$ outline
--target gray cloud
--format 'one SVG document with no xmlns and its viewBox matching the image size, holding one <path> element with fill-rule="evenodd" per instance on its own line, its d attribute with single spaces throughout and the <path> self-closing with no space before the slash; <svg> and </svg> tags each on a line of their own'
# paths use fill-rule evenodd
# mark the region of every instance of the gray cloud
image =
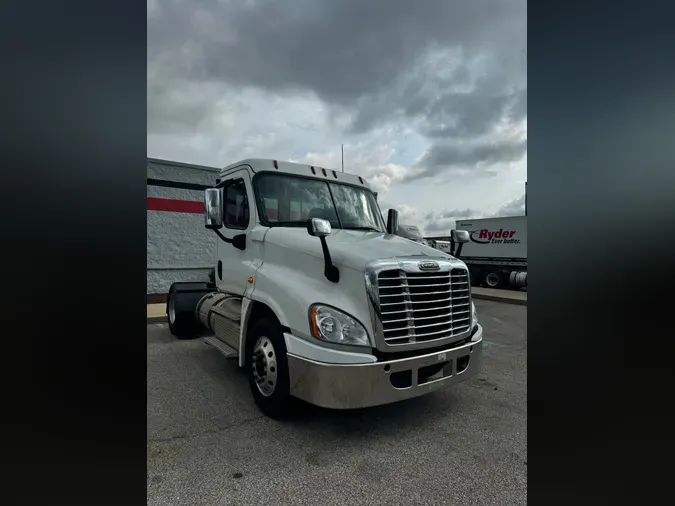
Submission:
<svg viewBox="0 0 675 506">
<path fill-rule="evenodd" d="M 428 220 L 439 219 L 446 219 L 450 218 L 455 219 L 462 219 L 474 217 L 481 212 L 471 209 L 455 209 L 453 210 L 446 210 L 436 214 L 434 213 L 427 213 L 424 218 Z"/>
<path fill-rule="evenodd" d="M 437 235 L 449 235 L 451 230 L 455 228 L 455 220 L 443 220 L 441 221 L 433 221 L 427 224 L 425 228 L 426 232 L 430 233 L 443 232 Z"/>
<path fill-rule="evenodd" d="M 486 45 L 500 44 L 511 36 L 505 30 L 515 26 L 525 27 L 525 1 L 497 0 L 491 2 L 428 0 L 419 6 L 406 0 L 374 0 L 366 3 L 356 0 L 301 0 L 238 2 L 223 2 L 216 0 L 193 0 L 189 2 L 162 2 L 159 15 L 148 19 L 148 51 L 151 56 L 167 52 L 179 53 L 187 42 L 194 47 L 189 61 L 173 61 L 197 79 L 217 79 L 240 85 L 250 85 L 277 90 L 292 87 L 311 90 L 327 101 L 347 101 L 388 86 L 433 44 L 443 47 L 463 46 L 468 53 L 478 52 Z"/>
<path fill-rule="evenodd" d="M 474 209 L 454 209 L 452 210 L 445 210 L 439 213 L 427 213 L 425 216 L 425 230 L 429 233 L 440 235 L 449 234 L 450 232 L 455 226 L 457 220 L 481 217 L 483 213 Z"/>
<path fill-rule="evenodd" d="M 457 220 L 477 218 L 500 217 L 521 216 L 525 214 L 525 194 L 502 205 L 497 212 L 493 214 L 489 214 L 473 209 L 461 209 L 445 210 L 439 213 L 427 213 L 424 217 L 424 228 L 428 234 L 447 235 L 455 226 Z"/>
<path fill-rule="evenodd" d="M 209 94 L 199 93 L 190 93 L 189 86 L 187 90 L 182 90 L 180 86 L 173 86 L 169 83 L 152 82 L 148 84 L 147 125 L 148 131 L 158 134 L 172 134 L 193 131 L 199 128 L 202 124 L 211 122 L 214 106 L 213 101 L 215 97 Z"/>
<path fill-rule="evenodd" d="M 525 155 L 527 144 L 526 139 L 520 140 L 505 140 L 499 143 L 491 142 L 483 142 L 472 145 L 464 145 L 456 143 L 436 144 L 428 151 L 420 165 L 425 167 L 424 171 L 411 176 L 415 178 L 431 175 L 445 168 L 454 167 L 475 166 L 481 164 L 490 165 L 499 162 L 511 162 L 519 160 Z"/>
<path fill-rule="evenodd" d="M 513 200 L 502 205 L 498 211 L 494 215 L 495 217 L 499 217 L 520 216 L 525 215 L 525 193 L 523 195 Z"/>
<path fill-rule="evenodd" d="M 428 0 L 418 5 L 407 0 L 342 1 L 322 0 L 248 1 L 196 0 L 154 3 L 148 22 L 148 131 L 153 134 L 208 127 L 215 121 L 210 116 L 223 115 L 223 98 L 236 102 L 236 90 L 252 88 L 273 94 L 295 93 L 318 97 L 336 116 L 349 118 L 343 128 L 355 135 L 365 135 L 373 129 L 386 124 L 408 124 L 429 141 L 427 153 L 414 165 L 408 178 L 431 176 L 457 169 L 489 172 L 491 166 L 522 159 L 528 147 L 523 127 L 527 112 L 526 51 L 526 0 Z"/>
</svg>

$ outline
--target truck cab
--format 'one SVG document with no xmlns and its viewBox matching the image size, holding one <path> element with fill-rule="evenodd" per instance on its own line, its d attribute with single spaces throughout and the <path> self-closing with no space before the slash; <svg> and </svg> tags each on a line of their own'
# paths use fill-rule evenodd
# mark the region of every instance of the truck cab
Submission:
<svg viewBox="0 0 675 506">
<path fill-rule="evenodd" d="M 224 168 L 213 188 L 205 190 L 205 226 L 218 235 L 214 283 L 175 283 L 170 289 L 167 308 L 171 330 L 178 338 L 191 338 L 199 335 L 199 326 L 212 331 L 205 341 L 246 370 L 252 394 L 261 411 L 274 418 L 287 412 L 290 400 L 295 397 L 322 407 L 341 409 L 366 407 L 409 399 L 470 378 L 481 369 L 482 333 L 472 300 L 467 267 L 463 262 L 439 250 L 397 236 L 398 214 L 391 209 L 385 224 L 375 195 L 362 177 L 315 166 L 262 159 L 247 159 Z"/>
</svg>

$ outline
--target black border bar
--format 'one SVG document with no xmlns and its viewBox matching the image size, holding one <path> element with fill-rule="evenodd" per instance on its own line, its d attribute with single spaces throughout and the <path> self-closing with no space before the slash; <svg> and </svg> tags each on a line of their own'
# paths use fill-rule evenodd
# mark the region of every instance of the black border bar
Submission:
<svg viewBox="0 0 675 506">
<path fill-rule="evenodd" d="M 191 190 L 203 191 L 208 188 L 213 187 L 210 185 L 206 185 L 194 183 L 181 182 L 147 178 L 147 185 L 152 186 L 172 188 L 186 189 Z"/>
</svg>

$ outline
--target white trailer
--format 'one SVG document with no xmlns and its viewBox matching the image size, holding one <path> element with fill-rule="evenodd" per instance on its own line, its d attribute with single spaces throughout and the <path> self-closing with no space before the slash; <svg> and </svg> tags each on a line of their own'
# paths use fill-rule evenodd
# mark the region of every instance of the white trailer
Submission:
<svg viewBox="0 0 675 506">
<path fill-rule="evenodd" d="M 273 417 L 283 415 L 292 396 L 320 406 L 341 409 L 365 407 L 413 398 L 468 379 L 480 371 L 482 355 L 482 332 L 471 297 L 468 270 L 464 262 L 428 246 L 398 236 L 398 212 L 390 209 L 386 225 L 373 193 L 362 177 L 320 167 L 260 159 L 248 159 L 223 168 L 211 188 L 205 190 L 206 227 L 217 236 L 214 283 L 173 283 L 166 303 L 171 332 L 181 339 L 200 336 L 200 327 L 211 331 L 204 341 L 246 370 L 253 398 L 263 413 Z M 459 242 L 469 241 L 467 232 L 452 235 Z"/>
<path fill-rule="evenodd" d="M 461 258 L 469 268 L 473 285 L 485 285 L 490 288 L 500 288 L 504 287 L 521 288 L 527 286 L 527 216 L 522 216 L 479 219 L 458 220 L 456 224 L 457 230 L 466 230 L 469 234 L 469 242 L 456 246 L 454 250 L 456 256 Z"/>
</svg>

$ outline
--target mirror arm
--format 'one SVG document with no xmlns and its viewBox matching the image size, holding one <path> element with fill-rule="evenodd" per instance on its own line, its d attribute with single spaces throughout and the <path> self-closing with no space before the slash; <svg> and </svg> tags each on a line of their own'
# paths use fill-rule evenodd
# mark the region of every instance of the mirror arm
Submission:
<svg viewBox="0 0 675 506">
<path fill-rule="evenodd" d="M 236 247 L 238 247 L 234 245 L 234 239 L 239 236 L 235 236 L 235 238 L 231 239 L 230 239 L 226 237 L 217 229 L 212 229 L 218 236 L 220 238 L 225 242 L 231 244 Z M 240 249 L 245 249 L 245 245 L 243 248 L 237 248 Z"/>
<path fill-rule="evenodd" d="M 232 244 L 232 240 L 226 237 L 217 229 L 213 229 L 213 231 L 218 235 L 216 236 L 220 237 L 224 242 Z"/>
<path fill-rule="evenodd" d="M 326 241 L 326 238 L 322 236 L 323 237 L 319 237 L 321 244 L 325 261 L 324 276 L 330 281 L 334 283 L 338 283 L 340 277 L 338 268 L 333 264 Z"/>
</svg>

